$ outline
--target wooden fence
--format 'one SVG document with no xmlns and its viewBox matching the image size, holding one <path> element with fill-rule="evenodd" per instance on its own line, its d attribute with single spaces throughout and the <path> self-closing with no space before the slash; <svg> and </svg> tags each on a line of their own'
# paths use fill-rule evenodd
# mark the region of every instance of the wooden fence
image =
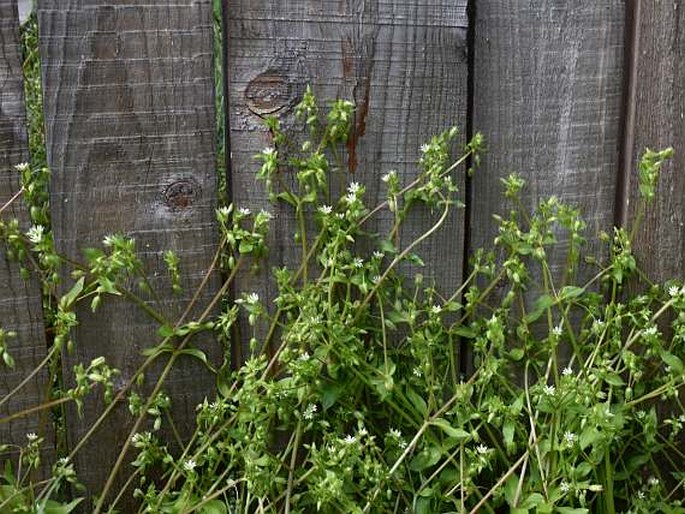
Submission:
<svg viewBox="0 0 685 514">
<path fill-rule="evenodd" d="M 378 177 L 392 168 L 407 178 L 418 160 L 420 143 L 448 126 L 457 124 L 466 138 L 474 129 L 485 133 L 488 150 L 472 180 L 458 172 L 467 208 L 453 215 L 432 244 L 423 248 L 428 272 L 448 288 L 460 284 L 469 250 L 488 244 L 496 231 L 491 214 L 501 209 L 500 178 L 516 170 L 529 182 L 524 197 L 529 206 L 551 194 L 582 208 L 591 236 L 634 217 L 636 157 L 644 147 L 675 147 L 675 157 L 664 171 L 657 198 L 637 236 L 636 255 L 653 278 L 683 277 L 685 236 L 685 0 L 373 0 L 236 0 L 224 3 L 227 158 L 229 191 L 235 204 L 256 209 L 266 206 L 266 192 L 255 180 L 254 154 L 271 142 L 262 122 L 266 115 L 277 115 L 287 127 L 294 116 L 293 108 L 309 83 L 319 99 L 349 98 L 357 105 L 347 158 L 349 177 L 366 184 L 369 203 L 383 196 Z M 38 9 L 47 149 L 52 178 L 49 191 L 56 249 L 75 258 L 83 247 L 98 245 L 105 235 L 116 232 L 134 236 L 153 277 L 165 275 L 161 252 L 172 248 L 180 256 L 190 292 L 210 265 L 218 241 L 213 219 L 217 198 L 213 21 L 212 0 L 157 2 L 102 0 L 40 0 Z M 122 385 L 141 363 L 140 350 L 155 340 L 157 327 L 127 303 L 113 301 L 95 315 L 83 308 L 74 334 L 75 352 L 64 357 L 65 380 L 69 381 L 71 365 L 103 355 L 122 372 Z M 21 188 L 13 165 L 28 159 L 16 0 L 0 0 L 0 207 Z M 0 373 L 0 397 L 17 386 L 47 353 L 39 283 L 19 279 L 17 269 L 0 248 L 0 326 L 19 335 L 9 343 L 18 365 Z M 129 416 L 122 405 L 75 458 L 81 480 L 89 487 L 102 483 L 128 432 Z M 194 406 L 213 390 L 212 378 L 189 359 L 167 382 L 176 418 L 192 424 Z M 48 388 L 45 374 L 38 374 L 0 410 L 2 418 L 42 401 Z M 276 210 L 280 220 L 271 236 L 270 265 L 291 263 L 294 256 L 287 213 Z M 22 443 L 26 434 L 42 427 L 38 414 L 0 425 L 0 441 Z M 103 405 L 87 402 L 84 420 L 67 411 L 67 444 L 76 446 Z M 275 285 L 264 275 L 239 276 L 238 289 L 270 297 Z M 189 299 L 161 300 L 157 307 L 171 313 Z M 15 201 L 5 213 L 27 222 L 28 217 Z M 417 230 L 429 221 L 419 216 L 413 222 Z M 220 287 L 218 279 L 206 291 L 207 298 Z"/>
</svg>

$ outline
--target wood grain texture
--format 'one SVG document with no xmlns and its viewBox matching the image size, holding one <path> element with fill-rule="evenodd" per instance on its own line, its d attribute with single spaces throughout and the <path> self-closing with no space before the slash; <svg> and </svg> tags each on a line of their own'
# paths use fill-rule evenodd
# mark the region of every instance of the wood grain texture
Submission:
<svg viewBox="0 0 685 514">
<path fill-rule="evenodd" d="M 276 294 L 275 285 L 264 271 L 274 266 L 295 266 L 298 255 L 292 238 L 293 222 L 289 207 L 268 207 L 264 185 L 255 181 L 256 164 L 252 156 L 272 142 L 263 127 L 263 116 L 277 115 L 285 127 L 293 127 L 294 108 L 309 83 L 321 104 L 327 106 L 335 97 L 353 100 L 356 106 L 355 122 L 345 158 L 346 168 L 333 179 L 339 191 L 346 182 L 357 181 L 365 185 L 367 205 L 374 206 L 386 197 L 379 177 L 392 169 L 397 170 L 405 183 L 415 176 L 420 146 L 434 134 L 454 125 L 465 128 L 467 100 L 467 22 L 465 1 L 431 0 L 384 0 L 376 2 L 357 0 L 278 0 L 267 2 L 237 0 L 229 3 L 227 38 L 229 61 L 230 96 L 229 100 L 232 155 L 233 199 L 237 205 L 257 209 L 267 207 L 278 216 L 270 240 L 270 260 L 265 270 L 257 276 L 244 277 L 238 288 L 244 291 L 257 291 L 267 302 Z M 425 257 L 427 277 L 439 280 L 439 290 L 449 291 L 461 283 L 464 214 L 455 210 L 438 234 L 418 250 Z M 402 238 L 403 247 L 421 230 L 429 227 L 437 218 L 418 211 Z M 377 231 L 387 224 L 387 219 L 374 227 Z M 463 181 L 462 169 L 456 183 Z"/>
<path fill-rule="evenodd" d="M 38 10 L 43 71 L 48 158 L 53 174 L 51 195 L 55 240 L 59 251 L 73 258 L 82 258 L 81 249 L 100 245 L 104 236 L 117 232 L 136 238 L 136 246 L 162 299 L 149 303 L 174 320 L 186 304 L 211 263 L 218 239 L 213 217 L 216 198 L 212 15 L 211 0 L 158 2 L 84 0 L 43 0 Z M 87 305 L 78 311 L 80 324 L 74 334 L 75 351 L 65 359 L 65 375 L 70 376 L 72 365 L 105 355 L 109 364 L 121 370 L 120 386 L 130 379 L 142 361 L 140 350 L 158 343 L 157 325 L 134 305 L 109 297 L 94 316 Z M 121 448 L 133 419 L 122 404 L 75 459 L 78 472 L 90 495 L 97 493 Z M 163 389 L 171 396 L 174 420 L 182 433 L 187 434 L 194 420 L 196 404 L 213 392 L 214 379 L 197 360 L 181 359 Z M 179 255 L 185 282 L 184 296 L 178 300 L 172 296 L 161 254 L 170 248 Z M 72 416 L 68 421 L 68 439 L 73 447 L 104 407 L 100 396 L 87 404 L 83 420 Z M 204 306 L 216 290 L 215 280 L 200 298 Z M 218 348 L 210 347 L 210 358 L 222 354 Z M 158 370 L 145 374 L 150 385 Z"/>
<path fill-rule="evenodd" d="M 567 2 L 563 0 L 497 0 L 476 2 L 474 92 L 474 129 L 484 133 L 488 150 L 473 180 L 470 233 L 471 249 L 491 245 L 497 229 L 492 213 L 507 213 L 510 207 L 505 204 L 500 179 L 516 171 L 528 182 L 523 197 L 525 207 L 530 209 L 542 200 L 555 195 L 565 202 L 579 207 L 588 225 L 587 234 L 591 253 L 598 249 L 596 236 L 600 230 L 609 230 L 613 224 L 615 187 L 618 170 L 622 95 L 622 72 L 624 21 L 624 3 L 617 0 Z M 553 275 L 560 276 L 566 252 L 558 251 L 550 255 Z"/>
<path fill-rule="evenodd" d="M 684 279 L 685 271 L 685 97 L 682 90 L 685 83 L 685 3 L 681 0 L 672 0 L 665 2 L 640 2 L 635 49 L 636 80 L 633 86 L 634 98 L 634 139 L 631 146 L 632 155 L 628 178 L 628 202 L 626 206 L 629 223 L 635 220 L 638 206 L 639 181 L 637 175 L 637 165 L 645 146 L 656 150 L 672 146 L 675 152 L 673 158 L 663 167 L 654 204 L 648 208 L 635 241 L 634 250 L 640 267 L 654 280 L 661 281 L 672 278 Z"/>
<path fill-rule="evenodd" d="M 28 161 L 28 155 L 22 69 L 22 61 L 16 0 L 0 0 L 0 209 L 21 189 L 19 173 L 13 168 L 17 164 Z M 5 246 L 0 244 L 0 328 L 18 333 L 16 338 L 7 339 L 7 349 L 16 361 L 16 367 L 10 370 L 0 361 L 0 399 L 16 387 L 24 378 L 30 374 L 45 357 L 47 350 L 42 311 L 40 286 L 34 278 L 26 282 L 20 277 L 18 264 L 7 259 Z M 46 437 L 45 446 L 50 454 L 46 459 L 47 464 L 54 448 L 49 420 L 46 414 L 22 418 L 6 424 L 0 424 L 0 441 L 5 444 L 23 445 L 27 443 L 26 434 L 32 432 Z M 47 373 L 41 372 L 16 395 L 0 408 L 0 418 L 39 405 L 45 401 L 47 392 Z M 20 198 L 2 213 L 3 222 L 17 217 L 23 229 L 28 228 L 30 218 Z M 0 468 L 4 469 L 4 462 L 0 456 Z"/>
</svg>

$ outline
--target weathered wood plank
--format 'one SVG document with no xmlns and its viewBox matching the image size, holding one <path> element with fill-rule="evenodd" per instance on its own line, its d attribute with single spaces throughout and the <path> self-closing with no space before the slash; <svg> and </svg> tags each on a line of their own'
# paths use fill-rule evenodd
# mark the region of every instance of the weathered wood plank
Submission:
<svg viewBox="0 0 685 514">
<path fill-rule="evenodd" d="M 612 0 L 568 2 L 561 0 L 497 0 L 476 2 L 474 65 L 474 129 L 484 132 L 488 149 L 473 180 L 470 232 L 470 249 L 491 245 L 497 226 L 491 214 L 508 212 L 499 179 L 517 171 L 528 183 L 522 199 L 529 210 L 541 200 L 555 195 L 565 202 L 579 207 L 586 222 L 591 252 L 599 248 L 596 237 L 600 230 L 609 230 L 613 224 L 616 180 L 618 171 L 622 92 L 622 72 L 624 25 L 624 2 Z M 562 277 L 566 252 L 559 251 L 549 255 L 554 277 Z"/>
<path fill-rule="evenodd" d="M 133 237 L 162 300 L 148 303 L 173 320 L 186 305 L 210 265 L 218 241 L 213 217 L 216 198 L 212 9 L 211 1 L 129 2 L 91 0 L 45 0 L 40 3 L 39 14 L 49 164 L 53 172 L 51 195 L 55 240 L 59 252 L 81 260 L 83 247 L 98 246 L 104 236 L 118 232 Z M 75 351 L 65 359 L 65 375 L 70 376 L 72 365 L 104 355 L 110 365 L 121 369 L 121 384 L 128 382 L 142 361 L 140 350 L 158 343 L 157 324 L 132 304 L 108 298 L 94 316 L 86 306 L 78 311 L 80 324 L 74 334 Z M 133 419 L 122 404 L 76 457 L 77 470 L 90 495 L 98 492 L 124 443 Z M 172 413 L 181 433 L 187 433 L 194 419 L 196 404 L 213 391 L 214 378 L 197 361 L 181 359 L 164 388 L 172 400 Z M 172 297 L 161 254 L 169 248 L 179 255 L 186 286 L 182 298 Z M 87 404 L 83 421 L 72 416 L 68 421 L 68 439 L 73 448 L 103 408 L 101 397 Z M 216 280 L 200 297 L 201 306 L 216 292 Z M 158 370 L 145 374 L 149 383 L 154 383 Z M 221 351 L 212 347 L 214 357 Z"/>
<path fill-rule="evenodd" d="M 685 75 L 683 60 L 685 53 L 685 3 L 681 0 L 675 0 L 668 2 L 637 2 L 634 56 L 635 76 L 631 95 L 634 111 L 632 140 L 628 140 L 629 165 L 626 171 L 628 201 L 624 207 L 630 224 L 637 215 L 639 184 L 636 171 L 640 156 L 646 147 L 656 150 L 672 146 L 675 151 L 673 158 L 663 167 L 654 204 L 648 208 L 635 240 L 634 249 L 640 267 L 654 280 L 661 281 L 672 278 L 684 279 L 685 273 L 685 163 L 685 96 L 683 90 Z"/>
<path fill-rule="evenodd" d="M 14 165 L 28 161 L 28 154 L 22 71 L 22 58 L 16 0 L 0 0 L 0 209 L 21 189 L 19 173 L 14 170 Z M 39 282 L 34 279 L 25 282 L 20 276 L 18 264 L 8 259 L 4 247 L 0 245 L 0 329 L 17 332 L 16 338 L 7 339 L 7 349 L 16 361 L 16 367 L 10 370 L 0 361 L 0 401 L 37 367 L 47 354 Z M 40 415 L 18 419 L 6 424 L 0 424 L 0 442 L 6 444 L 23 445 L 27 444 L 26 433 L 35 433 L 46 437 L 45 447 L 51 454 L 45 456 L 47 462 L 54 451 L 48 412 Z M 46 402 L 48 376 L 45 369 L 0 408 L 0 417 L 4 417 Z M 20 198 L 2 212 L 2 220 L 18 219 L 25 230 L 30 222 L 28 214 Z M 0 469 L 5 467 L 0 456 Z"/>
<path fill-rule="evenodd" d="M 275 212 L 277 219 L 270 241 L 270 259 L 266 269 L 281 265 L 296 266 L 297 252 L 292 237 L 294 223 L 288 207 L 269 207 L 262 184 L 255 181 L 256 166 L 252 156 L 271 143 L 261 119 L 268 114 L 277 115 L 286 128 L 292 126 L 295 106 L 309 83 L 323 105 L 336 98 L 352 99 L 356 106 L 356 118 L 345 161 L 347 180 L 365 184 L 367 205 L 374 206 L 384 199 L 385 191 L 379 177 L 394 168 L 405 183 L 413 177 L 420 154 L 419 147 L 431 136 L 453 125 L 465 128 L 467 101 L 467 32 L 466 1 L 424 0 L 366 2 L 358 0 L 335 1 L 283 0 L 256 3 L 249 0 L 230 2 L 227 37 L 230 71 L 230 132 L 232 151 L 232 190 L 234 203 L 254 209 L 267 207 Z M 439 280 L 438 289 L 449 292 L 461 283 L 464 213 L 455 211 L 437 235 L 418 250 L 425 257 L 427 278 Z M 244 278 L 237 289 L 257 292 L 268 302 L 275 295 L 275 284 L 264 274 Z M 427 229 L 436 218 L 424 213 L 418 213 L 403 235 L 403 247 L 422 229 Z"/>
</svg>

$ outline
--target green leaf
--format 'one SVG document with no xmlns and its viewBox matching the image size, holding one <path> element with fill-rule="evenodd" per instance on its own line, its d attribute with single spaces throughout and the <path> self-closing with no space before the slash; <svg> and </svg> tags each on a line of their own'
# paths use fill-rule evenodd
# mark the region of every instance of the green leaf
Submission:
<svg viewBox="0 0 685 514">
<path fill-rule="evenodd" d="M 224 502 L 222 502 L 219 500 L 211 500 L 201 507 L 199 512 L 202 514 L 227 514 L 228 512 L 227 508 Z"/>
<path fill-rule="evenodd" d="M 175 349 L 171 344 L 167 343 L 163 343 L 158 345 L 141 350 L 141 355 L 147 357 L 160 354 L 166 352 L 171 352 Z"/>
<path fill-rule="evenodd" d="M 617 373 L 609 372 L 604 376 L 604 381 L 613 386 L 620 387 L 624 386 L 625 384 L 624 380 Z"/>
<path fill-rule="evenodd" d="M 67 310 L 76 300 L 83 290 L 84 287 L 85 277 L 81 277 L 72 287 L 69 292 L 62 296 L 60 300 L 60 306 L 63 310 Z"/>
<path fill-rule="evenodd" d="M 97 293 L 106 293 L 116 295 L 122 295 L 116 288 L 115 284 L 108 278 L 103 276 L 98 279 L 99 286 L 96 290 Z"/>
<path fill-rule="evenodd" d="M 503 428 L 503 436 L 505 444 L 509 449 L 513 444 L 515 429 L 514 422 L 508 419 L 504 421 Z"/>
<path fill-rule="evenodd" d="M 466 431 L 460 428 L 456 428 L 450 425 L 449 422 L 442 418 L 438 418 L 431 422 L 431 424 L 438 427 L 446 433 L 450 438 L 454 438 L 460 441 L 465 441 L 470 439 L 471 435 Z"/>
<path fill-rule="evenodd" d="M 407 394 L 408 398 L 419 414 L 424 418 L 428 415 L 428 408 L 426 403 L 424 399 L 419 396 L 411 387 L 407 387 Z"/>
<path fill-rule="evenodd" d="M 169 325 L 163 325 L 158 328 L 157 334 L 161 337 L 166 338 L 175 336 L 174 335 L 174 328 Z"/>
<path fill-rule="evenodd" d="M 45 508 L 42 512 L 45 514 L 68 514 L 74 510 L 83 500 L 85 498 L 79 498 L 67 504 L 61 504 L 57 502 L 52 500 L 48 500 L 45 505 Z"/>
<path fill-rule="evenodd" d="M 294 207 L 297 207 L 297 200 L 295 196 L 291 193 L 289 192 L 282 192 L 277 195 L 277 198 L 284 201 Z"/>
<path fill-rule="evenodd" d="M 579 439 L 580 448 L 584 450 L 586 448 L 601 438 L 601 434 L 593 427 L 586 427 L 582 433 Z"/>
<path fill-rule="evenodd" d="M 533 493 L 528 496 L 521 502 L 520 507 L 521 508 L 528 510 L 535 508 L 539 505 L 544 503 L 545 501 L 544 497 L 539 493 Z"/>
<path fill-rule="evenodd" d="M 254 247 L 255 246 L 251 243 L 245 241 L 241 241 L 239 245 L 239 253 L 243 254 L 247 254 L 253 251 Z"/>
<path fill-rule="evenodd" d="M 680 358 L 673 354 L 665 350 L 661 352 L 661 359 L 674 371 L 679 374 L 683 374 L 683 364 Z"/>
<path fill-rule="evenodd" d="M 414 471 L 420 472 L 435 465 L 440 459 L 442 452 L 437 446 L 430 446 L 425 448 L 414 457 L 409 465 L 409 468 Z"/>
<path fill-rule="evenodd" d="M 321 401 L 324 412 L 334 405 L 343 393 L 343 386 L 335 381 L 331 383 L 327 383 L 322 389 L 321 394 Z"/>
<path fill-rule="evenodd" d="M 216 371 L 211 364 L 210 364 L 206 355 L 203 351 L 197 348 L 186 348 L 179 352 L 179 354 L 188 355 L 197 359 L 204 363 L 207 368 L 215 374 Z"/>
<path fill-rule="evenodd" d="M 393 255 L 397 253 L 397 250 L 394 244 L 389 240 L 382 240 L 380 243 L 380 250 L 384 253 L 388 254 Z"/>
<path fill-rule="evenodd" d="M 555 301 L 553 297 L 547 294 L 544 294 L 537 298 L 534 304 L 532 311 L 524 317 L 524 322 L 531 323 L 539 319 L 542 314 L 553 305 L 554 305 Z"/>
<path fill-rule="evenodd" d="M 472 339 L 476 337 L 476 333 L 472 328 L 465 326 L 461 326 L 455 330 L 454 331 L 455 334 L 461 337 L 465 338 Z"/>
<path fill-rule="evenodd" d="M 3 360 L 6 366 L 11 369 L 14 369 L 16 364 L 14 358 L 6 351 L 5 350 L 2 354 Z"/>
<path fill-rule="evenodd" d="M 414 512 L 417 514 L 432 514 L 434 511 L 431 505 L 431 498 L 424 497 L 420 497 L 416 499 L 416 504 Z"/>
<path fill-rule="evenodd" d="M 94 248 L 85 248 L 82 252 L 90 265 L 94 264 L 96 260 L 104 256 L 104 252 L 100 249 Z"/>
<path fill-rule="evenodd" d="M 585 292 L 585 288 L 574 286 L 566 286 L 561 289 L 559 294 L 560 300 L 566 300 L 579 297 Z"/>
<path fill-rule="evenodd" d="M 589 510 L 585 508 L 560 507 L 556 507 L 556 511 L 560 514 L 588 514 Z"/>
<path fill-rule="evenodd" d="M 524 357 L 525 353 L 523 349 L 524 348 L 513 348 L 509 353 L 509 357 L 514 361 L 519 361 Z"/>
</svg>

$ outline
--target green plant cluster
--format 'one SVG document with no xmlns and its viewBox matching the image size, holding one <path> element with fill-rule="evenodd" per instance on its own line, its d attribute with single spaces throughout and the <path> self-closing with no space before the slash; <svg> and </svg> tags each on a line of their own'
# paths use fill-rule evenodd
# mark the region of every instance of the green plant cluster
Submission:
<svg viewBox="0 0 685 514">
<path fill-rule="evenodd" d="M 377 205 L 367 205 L 364 185 L 353 182 L 333 201 L 330 177 L 343 172 L 340 158 L 353 115 L 353 104 L 337 100 L 324 116 L 309 89 L 296 112 L 309 137 L 295 145 L 274 118 L 266 121 L 275 145 L 259 154 L 259 172 L 273 200 L 292 206 L 301 258 L 299 267 L 272 270 L 279 290 L 272 307 L 252 291 L 222 305 L 219 315 L 211 314 L 238 274 L 266 255 L 271 213 L 227 206 L 216 211 L 222 240 L 215 262 L 227 278 L 218 295 L 196 319 L 167 320 L 144 300 L 155 297 L 132 239 L 108 235 L 101 249 L 86 250 L 84 263 L 67 262 L 55 252 L 48 231 L 35 224 L 23 233 L 15 222 L 2 222 L 2 237 L 18 258 L 48 281 L 62 264 L 73 266 L 69 291 L 56 302 L 54 352 L 70 351 L 78 303 L 96 312 L 107 296 L 117 295 L 136 303 L 160 324 L 159 341 L 144 351 L 145 360 L 138 374 L 115 395 L 112 383 L 117 374 L 102 357 L 74 368 L 75 388 L 54 392 L 48 405 L 82 401 L 93 389 L 103 389 L 107 405 L 96 425 L 113 410 L 113 399 L 126 399 L 135 422 L 129 438 L 94 507 L 94 512 L 116 512 L 118 500 L 132 494 L 143 513 L 308 513 L 559 512 L 685 512 L 682 502 L 685 474 L 682 441 L 685 411 L 678 395 L 685 380 L 685 286 L 676 280 L 635 293 L 626 286 L 639 272 L 626 229 L 601 236 L 606 247 L 599 258 L 583 259 L 585 226 L 577 210 L 554 198 L 542 200 L 531 215 L 522 208 L 523 179 L 513 174 L 502 183 L 512 211 L 500 217 L 493 251 L 475 251 L 468 276 L 455 291 L 441 292 L 419 274 L 409 277 L 400 271 L 423 263 L 416 249 L 438 231 L 452 210 L 461 207 L 455 175 L 483 146 L 482 136 L 476 134 L 456 161 L 450 156 L 459 134 L 450 128 L 422 146 L 418 177 L 407 183 L 394 171 L 383 176 L 385 198 Z M 71 459 L 82 443 L 57 462 L 51 479 L 35 484 L 29 470 L 39 467 L 42 438 L 28 433 L 26 447 L 1 449 L 20 454 L 15 466 L 8 458 L 0 487 L 0 511 L 69 513 L 80 500 L 66 500 L 67 485 L 78 483 Z M 198 406 L 196 431 L 180 452 L 160 434 L 172 402 L 164 392 L 164 379 L 182 354 L 201 359 L 217 376 L 217 391 Z M 251 330 L 251 356 L 233 372 L 228 361 L 216 370 L 191 338 L 197 332 L 213 332 L 218 340 L 235 343 L 236 324 L 243 316 Z M 401 242 L 401 228 L 421 204 L 433 213 L 433 225 L 413 240 Z M 652 190 L 661 164 L 671 151 L 646 153 L 640 165 L 643 194 Z M 165 253 L 173 293 L 179 291 L 182 262 L 172 253 Z M 147 367 L 164 356 L 169 359 L 152 388 L 141 388 Z M 552 250 L 567 252 L 566 267 L 560 274 L 550 269 L 547 258 Z M 5 365 L 11 365 L 11 333 L 3 331 L 0 341 Z M 127 488 L 115 495 L 111 485 L 118 472 L 128 475 Z M 459 364 L 468 350 L 476 370 L 467 376 Z M 373 222 L 380 216 L 393 221 L 381 234 Z M 130 451 L 135 458 L 124 471 L 123 458 Z M 24 171 L 27 191 L 34 175 Z"/>
<path fill-rule="evenodd" d="M 104 408 L 85 436 L 70 449 L 61 449 L 48 477 L 39 476 L 47 444 L 42 434 L 28 433 L 24 445 L 0 444 L 0 512 L 67 514 L 80 507 L 95 512 L 118 512 L 124 499 L 133 497 L 146 513 L 495 513 L 684 513 L 685 409 L 680 398 L 685 378 L 685 284 L 678 280 L 654 285 L 641 272 L 631 249 L 637 225 L 602 234 L 599 256 L 585 256 L 586 226 L 577 210 L 555 198 L 543 199 L 530 214 L 521 198 L 525 180 L 513 174 L 502 182 L 510 210 L 496 217 L 499 229 L 491 249 L 475 250 L 462 285 L 444 292 L 418 273 L 406 274 L 423 266 L 420 250 L 461 206 L 457 177 L 466 166 L 476 166 L 485 141 L 478 133 L 454 159 L 460 135 L 451 128 L 423 145 L 417 177 L 409 179 L 392 170 L 382 177 L 384 199 L 371 205 L 363 184 L 351 182 L 336 190 L 345 177 L 342 155 L 354 115 L 354 104 L 340 99 L 322 110 L 309 88 L 295 111 L 303 132 L 295 137 L 271 117 L 266 121 L 274 145 L 257 155 L 258 174 L 272 202 L 289 206 L 296 228 L 299 266 L 268 270 L 279 292 L 271 299 L 248 290 L 231 299 L 236 275 L 253 271 L 267 255 L 272 213 L 231 205 L 216 210 L 221 240 L 213 265 L 182 315 L 172 319 L 155 308 L 165 296 L 182 294 L 183 261 L 171 251 L 163 254 L 169 277 L 169 290 L 155 291 L 133 239 L 119 235 L 106 236 L 100 249 L 87 249 L 79 263 L 55 252 L 50 225 L 39 94 L 29 92 L 32 163 L 18 166 L 32 225 L 28 228 L 7 217 L 9 204 L 0 206 L 0 233 L 4 254 L 20 262 L 23 276 L 36 275 L 43 285 L 52 341 L 46 360 L 15 388 L 0 396 L 0 406 L 16 396 L 41 367 L 50 368 L 52 388 L 45 403 L 0 418 L 0 425 L 48 409 L 59 423 L 61 407 L 73 403 L 79 413 L 90 396 L 102 393 Z M 70 388 L 62 384 L 60 356 L 73 350 L 72 332 L 84 310 L 96 312 L 113 296 L 133 302 L 159 325 L 158 338 L 143 351 L 139 371 L 122 385 L 119 373 L 102 357 L 74 366 Z M 104 421 L 124 402 L 133 424 L 116 462 L 91 506 L 85 507 L 73 460 Z M 197 425 L 189 441 L 171 440 L 173 401 L 165 391 L 166 377 L 187 358 L 199 359 L 216 378 L 217 387 L 197 408 Z M 241 343 L 240 329 L 247 327 L 250 353 L 245 363 L 213 363 L 194 342 L 197 333 L 211 334 L 222 349 Z M 673 151 L 646 151 L 637 170 L 644 206 L 653 201 L 660 169 Z M 0 367 L 13 368 L 14 330 L 0 319 Z M 432 215 L 432 225 L 413 240 L 400 237 L 418 209 Z M 197 305 L 212 274 L 223 276 L 223 286 L 207 305 Z M 549 255 L 566 254 L 564 269 L 550 269 Z M 37 52 L 27 55 L 27 73 L 38 73 Z M 29 46 L 36 46 L 35 21 L 23 32 Z M 162 370 L 155 377 L 148 371 L 159 362 Z M 124 476 L 124 487 L 115 491 L 116 478 Z"/>
</svg>

